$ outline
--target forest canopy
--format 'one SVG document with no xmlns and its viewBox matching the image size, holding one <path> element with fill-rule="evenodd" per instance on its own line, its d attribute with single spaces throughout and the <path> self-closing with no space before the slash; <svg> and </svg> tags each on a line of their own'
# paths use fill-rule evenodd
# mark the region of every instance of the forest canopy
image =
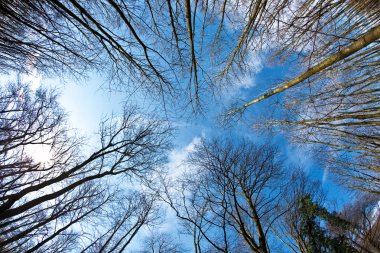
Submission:
<svg viewBox="0 0 380 253">
<path fill-rule="evenodd" d="M 191 0 L 147 0 L 135 1 L 113 0 L 2 0 L 0 4 L 0 206 L 0 252 L 119 252 L 135 250 L 132 242 L 161 224 L 166 210 L 174 213 L 178 221 L 177 227 L 188 237 L 195 252 L 272 252 L 285 248 L 290 252 L 380 252 L 380 246 L 380 19 L 380 2 L 376 0 Z M 66 112 L 59 103 L 56 89 L 42 86 L 35 88 L 18 77 L 36 72 L 45 77 L 70 82 L 87 81 L 95 72 L 110 89 L 119 90 L 128 98 L 137 92 L 157 106 L 154 113 L 127 102 L 118 116 L 113 115 L 100 122 L 95 142 L 90 141 L 71 130 Z M 310 149 L 320 169 L 333 173 L 335 182 L 357 197 L 337 208 L 332 208 L 321 185 L 308 175 L 302 165 L 292 164 L 283 144 L 274 143 L 273 132 L 291 143 Z M 173 175 L 168 162 L 176 139 L 173 124 L 189 115 L 190 124 L 197 125 L 201 121 L 196 117 L 213 118 L 217 113 L 224 125 L 214 121 L 212 128 L 216 131 L 228 125 L 235 131 L 231 138 L 221 134 L 213 138 L 205 136 L 188 153 Z M 187 250 L 172 235 L 164 232 L 146 236 L 140 252 L 182 252 Z M 271 70 L 260 76 L 260 70 L 277 66 L 281 71 Z M 268 138 L 262 143 L 254 139 L 262 133 Z M 14 75 L 16 80 L 4 81 L 6 77 Z M 99 88 L 89 82 L 91 89 Z"/>
</svg>

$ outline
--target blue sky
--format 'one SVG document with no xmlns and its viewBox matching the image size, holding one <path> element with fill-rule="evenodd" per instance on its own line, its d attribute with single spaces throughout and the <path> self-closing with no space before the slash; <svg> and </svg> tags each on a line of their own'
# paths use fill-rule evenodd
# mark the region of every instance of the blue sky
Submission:
<svg viewBox="0 0 380 253">
<path fill-rule="evenodd" d="M 279 146 L 289 163 L 303 167 L 312 179 L 323 182 L 324 189 L 328 191 L 330 198 L 339 200 L 341 206 L 343 189 L 334 183 L 329 173 L 325 171 L 313 160 L 313 156 L 308 146 L 297 146 L 289 144 L 285 137 L 279 134 L 271 136 L 266 136 L 252 127 L 252 118 L 261 113 L 265 113 L 270 105 L 270 101 L 258 104 L 247 112 L 248 116 L 235 122 L 227 128 L 223 128 L 218 125 L 218 116 L 236 96 L 247 100 L 262 92 L 270 85 L 284 78 L 287 73 L 286 65 L 272 65 L 264 63 L 261 59 L 257 59 L 260 63 L 260 67 L 255 69 L 243 85 L 228 91 L 227 99 L 216 106 L 209 106 L 204 114 L 172 118 L 172 124 L 176 129 L 173 153 L 181 152 L 202 137 L 209 138 L 213 137 L 224 138 L 233 138 L 237 136 L 260 142 L 271 141 Z M 126 92 L 109 90 L 100 76 L 93 74 L 87 79 L 78 81 L 70 80 L 63 81 L 32 76 L 31 81 L 38 85 L 39 81 L 42 85 L 55 86 L 60 94 L 60 102 L 67 113 L 70 125 L 81 134 L 91 138 L 97 131 L 100 121 L 105 118 L 119 115 L 125 102 L 136 104 L 145 111 L 150 112 L 154 111 L 154 104 L 150 101 L 137 94 L 127 97 Z M 176 161 L 169 161 L 175 164 Z"/>
<path fill-rule="evenodd" d="M 289 144 L 285 137 L 280 134 L 266 135 L 251 126 L 258 115 L 265 114 L 271 106 L 272 101 L 265 101 L 253 106 L 246 113 L 245 117 L 234 122 L 226 128 L 221 127 L 218 123 L 219 116 L 236 97 L 246 101 L 255 97 L 272 85 L 288 77 L 289 73 L 288 64 L 274 64 L 264 60 L 264 56 L 255 55 L 252 59 L 252 71 L 240 83 L 221 94 L 222 99 L 218 101 L 210 97 L 206 97 L 204 101 L 211 101 L 202 114 L 192 115 L 185 113 L 183 117 L 168 117 L 175 129 L 174 147 L 172 154 L 182 153 L 180 160 L 184 158 L 184 151 L 202 137 L 207 138 L 215 137 L 222 138 L 233 138 L 237 136 L 258 142 L 271 141 L 278 146 L 289 163 L 303 167 L 310 178 L 323 182 L 323 188 L 328 191 L 329 198 L 337 200 L 340 207 L 346 200 L 341 196 L 346 196 L 347 192 L 333 182 L 330 174 L 322 169 L 314 159 L 309 146 L 298 146 Z M 156 104 L 148 97 L 144 97 L 142 92 L 129 95 L 124 91 L 110 90 L 104 78 L 96 73 L 90 74 L 88 78 L 80 80 L 60 79 L 55 79 L 44 77 L 35 72 L 28 76 L 22 75 L 21 79 L 31 83 L 32 87 L 36 88 L 40 85 L 51 87 L 55 87 L 60 95 L 60 102 L 68 115 L 69 124 L 80 134 L 90 138 L 96 134 L 101 120 L 106 118 L 121 115 L 124 103 L 136 105 L 144 111 L 154 114 L 160 114 L 155 108 Z M 179 164 L 172 159 L 180 159 L 175 155 L 170 158 L 170 164 Z M 3 80 L 16 78 L 12 77 L 2 77 Z"/>
<path fill-rule="evenodd" d="M 280 134 L 266 135 L 251 126 L 256 117 L 268 111 L 271 101 L 265 101 L 254 106 L 247 111 L 245 117 L 224 128 L 218 125 L 218 117 L 237 96 L 243 100 L 249 100 L 265 90 L 273 84 L 286 77 L 288 70 L 285 65 L 272 65 L 267 63 L 261 58 L 255 58 L 255 67 L 250 74 L 245 78 L 241 84 L 231 88 L 220 96 L 224 99 L 218 103 L 214 104 L 214 99 L 206 96 L 205 100 L 212 101 L 206 108 L 203 114 L 190 115 L 186 112 L 184 117 L 173 117 L 169 119 L 175 128 L 174 148 L 169 154 L 169 161 L 168 166 L 170 174 L 174 177 L 179 176 L 182 171 L 181 164 L 189 153 L 193 151 L 196 144 L 200 142 L 201 138 L 231 138 L 242 137 L 257 142 L 269 141 L 278 145 L 287 163 L 302 167 L 311 179 L 321 181 L 323 188 L 328 194 L 328 198 L 334 203 L 328 208 L 340 207 L 345 203 L 348 197 L 347 192 L 332 181 L 329 173 L 323 170 L 315 160 L 308 146 L 297 146 L 289 144 L 286 138 Z M 110 90 L 101 76 L 93 73 L 86 79 L 80 80 L 61 80 L 42 77 L 37 72 L 32 75 L 20 77 L 24 80 L 31 83 L 32 87 L 36 88 L 40 85 L 51 87 L 55 87 L 60 95 L 60 102 L 67 114 L 70 126 L 81 135 L 91 139 L 90 143 L 94 143 L 99 124 L 102 119 L 121 115 L 124 103 L 136 104 L 146 112 L 159 114 L 155 107 L 155 103 L 139 93 L 129 97 L 125 92 Z M 167 209 L 167 216 L 161 230 L 178 236 L 177 232 L 178 226 L 173 213 Z M 135 241 L 134 247 L 138 248 L 140 239 L 152 231 L 146 230 Z M 181 235 L 182 240 L 186 242 L 186 236 Z M 186 246 L 191 249 L 191 244 Z"/>
<path fill-rule="evenodd" d="M 180 165 L 186 157 L 194 148 L 201 138 L 228 138 L 233 139 L 240 137 L 256 142 L 262 142 L 269 141 L 279 146 L 282 153 L 288 164 L 302 167 L 311 179 L 321 181 L 323 188 L 328 194 L 328 198 L 336 203 L 336 207 L 341 207 L 346 201 L 347 192 L 333 182 L 330 174 L 322 169 L 314 159 L 309 146 L 297 146 L 289 144 L 286 138 L 280 134 L 267 135 L 251 126 L 262 115 L 268 114 L 271 110 L 271 102 L 281 98 L 282 94 L 268 101 L 264 101 L 249 108 L 242 119 L 235 121 L 226 128 L 219 126 L 218 121 L 220 115 L 232 103 L 236 102 L 240 104 L 256 97 L 275 84 L 280 82 L 295 73 L 290 71 L 288 62 L 282 63 L 272 63 L 265 59 L 265 54 L 252 54 L 249 59 L 249 64 L 251 71 L 241 78 L 240 82 L 222 92 L 219 98 L 214 98 L 209 95 L 204 96 L 202 101 L 206 101 L 205 108 L 202 114 L 191 115 L 186 111 L 183 117 L 168 112 L 168 118 L 176 129 L 173 149 L 170 153 L 168 166 L 170 172 L 173 176 L 177 176 L 181 173 Z M 21 77 L 35 88 L 39 85 L 55 87 L 60 95 L 60 102 L 67 114 L 70 127 L 74 129 L 81 135 L 91 139 L 90 144 L 96 141 L 95 136 L 101 120 L 120 115 L 124 104 L 136 105 L 149 114 L 160 114 L 156 116 L 166 117 L 161 110 L 157 110 L 157 101 L 144 95 L 144 91 L 138 91 L 131 95 L 123 91 L 111 90 L 103 76 L 96 73 L 89 73 L 88 77 L 81 80 L 73 80 L 65 76 L 65 80 L 43 77 L 34 71 L 32 75 Z M 176 222 L 173 214 L 168 211 L 167 222 L 162 226 L 164 231 L 174 232 Z"/>
<path fill-rule="evenodd" d="M 205 37 L 201 36 L 202 7 L 193 22 L 195 53 L 204 71 L 199 71 L 201 100 L 204 110 L 198 114 L 192 114 L 190 106 L 186 109 L 182 108 L 185 103 L 169 103 L 172 110 L 165 112 L 162 108 L 161 98 L 158 94 L 151 96 L 141 89 L 131 94 L 125 91 L 144 84 L 135 83 L 126 88 L 110 86 L 105 73 L 95 73 L 94 70 L 79 80 L 70 78 L 70 73 L 65 73 L 64 80 L 53 77 L 42 76 L 32 68 L 29 76 L 24 75 L 5 77 L 0 77 L 0 80 L 20 78 L 30 83 L 34 90 L 40 85 L 55 88 L 60 95 L 59 101 L 67 114 L 69 128 L 87 139 L 85 152 L 91 150 L 93 145 L 96 149 L 97 134 L 100 122 L 105 119 L 121 115 L 125 104 L 138 106 L 142 113 L 156 117 L 167 118 L 175 129 L 173 148 L 169 153 L 167 167 L 171 177 L 176 178 L 183 172 L 183 162 L 202 139 L 221 138 L 236 140 L 243 138 L 259 143 L 270 142 L 278 146 L 282 154 L 287 168 L 297 167 L 303 169 L 310 179 L 319 181 L 327 194 L 327 209 L 336 210 L 352 200 L 352 194 L 346 189 L 334 182 L 332 174 L 320 164 L 314 154 L 311 146 L 293 144 L 280 132 L 267 133 L 254 127 L 254 124 L 272 116 L 284 116 L 283 111 L 272 105 L 286 97 L 281 93 L 248 108 L 242 117 L 225 126 L 219 124 L 220 116 L 226 113 L 231 106 L 237 107 L 257 97 L 275 85 L 297 76 L 304 66 L 297 65 L 302 57 L 297 57 L 297 53 L 309 53 L 312 41 L 305 39 L 305 47 L 295 48 L 284 63 L 268 58 L 269 51 L 286 42 L 287 38 L 264 36 L 264 42 L 257 42 L 255 38 L 250 39 L 244 54 L 248 70 L 246 74 L 233 64 L 230 72 L 222 72 L 226 77 L 226 87 L 216 97 L 202 91 L 212 89 L 202 82 L 207 82 L 208 70 L 214 75 L 223 69 L 235 49 L 236 43 L 246 23 L 248 2 L 243 2 L 240 7 L 227 12 L 232 14 L 225 20 L 221 35 L 221 44 L 213 48 L 207 48 L 213 40 L 218 28 L 220 16 L 215 14 L 215 22 L 211 21 L 205 29 Z M 181 68 L 173 68 L 185 72 L 167 74 L 184 78 L 175 84 L 184 88 L 178 100 L 189 99 L 184 94 L 188 92 L 194 94 L 195 86 L 187 87 L 189 75 L 186 64 Z M 168 210 L 166 220 L 161 226 L 163 231 L 175 234 L 178 227 L 174 214 Z M 48 151 L 36 148 L 33 154 L 43 161 Z M 296 0 L 281 16 L 286 21 L 292 9 L 298 8 Z M 146 36 L 147 44 L 155 47 L 156 37 Z M 188 49 L 186 28 L 181 47 Z M 124 183 L 126 189 L 144 187 L 137 183 L 131 186 Z M 163 69 L 168 66 L 158 57 L 156 66 L 163 64 Z M 162 33 L 171 36 L 171 29 L 163 29 Z M 115 34 L 130 32 L 119 28 Z M 157 56 L 152 49 L 149 53 L 152 59 Z M 131 52 L 138 54 L 136 47 L 131 46 Z M 156 48 L 167 49 L 166 45 L 161 45 Z M 286 32 L 286 36 L 293 36 L 292 32 Z M 150 232 L 146 230 L 139 238 Z M 144 31 L 140 30 L 141 35 L 144 39 Z M 236 81 L 234 74 L 241 79 Z M 233 84 L 228 83 L 230 77 Z M 239 57 L 233 59 L 238 62 Z M 124 78 L 129 79 L 127 73 Z M 170 27 L 166 24 L 161 27 Z M 135 247 L 139 246 L 137 240 Z"/>
</svg>

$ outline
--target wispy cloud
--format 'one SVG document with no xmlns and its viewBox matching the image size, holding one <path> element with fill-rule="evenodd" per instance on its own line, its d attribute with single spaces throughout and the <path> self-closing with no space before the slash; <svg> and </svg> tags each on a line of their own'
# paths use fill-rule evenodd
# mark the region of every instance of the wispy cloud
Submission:
<svg viewBox="0 0 380 253">
<path fill-rule="evenodd" d="M 196 146 L 200 143 L 202 138 L 205 134 L 203 133 L 201 137 L 200 136 L 196 136 L 192 139 L 190 143 L 184 147 L 180 147 L 171 151 L 169 155 L 169 161 L 167 165 L 168 167 L 169 176 L 173 178 L 177 178 L 183 171 L 184 173 L 184 167 L 183 165 L 186 159 L 190 153 L 194 151 Z"/>
<path fill-rule="evenodd" d="M 21 77 L 23 81 L 30 84 L 30 88 L 33 90 L 35 90 L 40 87 L 42 78 L 41 74 L 38 73 L 37 69 L 33 69 L 29 72 L 31 73 L 26 74 Z"/>
</svg>

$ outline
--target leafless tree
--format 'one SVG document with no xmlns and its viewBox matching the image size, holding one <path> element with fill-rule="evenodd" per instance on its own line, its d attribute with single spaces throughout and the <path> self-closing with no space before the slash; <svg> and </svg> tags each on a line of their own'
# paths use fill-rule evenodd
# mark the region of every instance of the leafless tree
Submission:
<svg viewBox="0 0 380 253">
<path fill-rule="evenodd" d="M 118 181 L 131 182 L 137 179 L 142 183 L 165 159 L 165 151 L 168 146 L 168 136 L 170 129 L 164 121 L 146 119 L 134 109 L 126 109 L 122 117 L 102 122 L 100 127 L 98 147 L 84 150 L 83 140 L 71 134 L 65 122 L 65 115 L 56 102 L 56 95 L 52 92 L 42 89 L 32 92 L 27 85 L 16 84 L 2 87 L 0 103 L 0 212 L 1 216 L 0 227 L 0 249 L 12 251 L 68 252 L 82 244 L 90 243 L 94 237 L 87 237 L 88 231 L 78 229 L 82 225 L 91 223 L 97 217 L 111 215 L 110 209 L 113 204 L 116 211 L 108 222 L 103 223 L 103 228 L 111 229 L 96 241 L 104 243 L 104 248 L 110 247 L 116 249 L 124 248 L 143 225 L 150 224 L 154 217 L 155 197 L 144 194 L 137 194 L 132 198 L 125 190 L 120 193 L 115 185 Z M 45 146 L 45 150 L 37 151 Z"/>
<path fill-rule="evenodd" d="M 279 210 L 285 213 L 278 219 L 272 229 L 273 232 L 277 237 L 281 244 L 291 250 L 291 252 L 296 252 L 309 253 L 308 246 L 309 246 L 305 235 L 302 230 L 302 215 L 299 203 L 300 198 L 306 196 L 310 196 L 311 200 L 322 207 L 326 202 L 325 195 L 322 190 L 319 182 L 308 179 L 304 172 L 300 170 L 295 170 L 291 176 L 291 179 L 286 187 L 285 193 L 282 198 Z"/>
<path fill-rule="evenodd" d="M 171 17 L 175 15 L 168 0 L 163 9 L 162 3 L 152 1 L 134 2 L 116 1 L 112 0 L 91 2 L 79 0 L 49 0 L 47 1 L 2 1 L 0 5 L 1 19 L 0 53 L 1 57 L 0 66 L 3 73 L 12 70 L 27 72 L 34 68 L 41 72 L 51 74 L 67 73 L 81 75 L 93 69 L 109 74 L 114 83 L 123 83 L 134 87 L 127 87 L 134 89 L 139 86 L 156 95 L 167 96 L 173 95 L 182 88 L 177 78 L 186 64 L 180 65 L 176 64 L 178 55 L 172 54 L 171 46 L 176 44 L 182 56 L 181 47 L 187 46 L 177 38 L 176 42 L 171 39 L 171 34 L 166 32 L 169 27 L 166 21 L 168 16 L 160 15 L 169 7 Z M 183 56 L 182 62 L 188 58 Z"/>
<path fill-rule="evenodd" d="M 65 69 L 80 74 L 90 68 L 105 69 L 120 81 L 130 80 L 129 85 L 134 86 L 134 80 L 151 92 L 165 96 L 186 93 L 192 102 L 200 101 L 200 93 L 219 87 L 231 86 L 251 71 L 252 54 L 259 53 L 264 49 L 285 60 L 295 54 L 299 56 L 299 60 L 310 68 L 305 74 L 287 83 L 282 87 L 290 87 L 325 69 L 329 66 L 352 55 L 359 50 L 374 44 L 378 37 L 378 4 L 376 0 L 356 1 L 277 0 L 233 1 L 226 0 L 208 1 L 173 1 L 151 0 L 129 2 L 114 0 L 89 2 L 77 0 L 15 1 L 6 0 L 1 2 L 0 9 L 2 15 L 1 22 L 0 52 L 3 57 L 0 65 L 3 71 L 12 70 L 28 71 L 32 66 L 44 72 L 58 73 Z"/>
<path fill-rule="evenodd" d="M 144 245 L 143 246 L 143 250 L 139 251 L 141 253 L 177 253 L 186 252 L 186 251 L 183 246 L 179 243 L 169 234 L 156 231 L 157 232 L 152 232 L 151 235 L 147 236 L 145 239 Z"/>
<path fill-rule="evenodd" d="M 193 236 L 195 253 L 205 251 L 212 252 L 216 251 L 225 252 L 269 252 L 270 245 L 268 241 L 271 224 L 282 214 L 275 211 L 278 204 L 282 183 L 280 179 L 283 173 L 278 151 L 273 147 L 266 145 L 256 145 L 244 141 L 237 143 L 230 141 L 223 141 L 215 140 L 210 142 L 203 141 L 196 149 L 189 159 L 189 172 L 173 189 L 167 188 L 168 202 L 183 223 L 186 230 Z"/>
<path fill-rule="evenodd" d="M 110 205 L 108 210 L 104 211 L 97 216 L 96 219 L 92 218 L 91 223 L 83 225 L 81 229 L 85 231 L 88 238 L 91 238 L 87 244 L 80 252 L 125 252 L 133 239 L 134 239 L 142 227 L 153 226 L 156 224 L 159 219 L 159 206 L 154 196 L 149 195 L 138 192 L 130 192 L 127 196 L 121 192 L 118 192 L 118 200 Z M 106 226 L 103 224 L 109 224 Z"/>
<path fill-rule="evenodd" d="M 340 2 L 324 1 L 308 1 L 307 5 L 297 7 L 292 15 L 293 22 L 284 25 L 291 36 L 284 50 L 278 53 L 287 55 L 298 51 L 302 52 L 300 60 L 306 69 L 294 78 L 284 82 L 230 113 L 231 115 L 274 95 L 287 91 L 285 95 L 274 109 L 277 117 L 260 122 L 258 126 L 271 126 L 285 131 L 295 142 L 305 144 L 313 144 L 324 159 L 326 168 L 338 174 L 340 180 L 349 186 L 361 190 L 379 194 L 379 141 L 378 136 L 379 130 L 379 91 L 378 86 L 379 78 L 379 63 L 378 59 L 380 31 L 378 12 L 379 8 L 378 1 L 365 1 L 361 2 L 349 1 Z M 336 18 L 343 22 L 334 22 Z M 310 4 L 316 5 L 312 10 Z M 315 44 L 310 46 L 310 40 Z"/>
<path fill-rule="evenodd" d="M 353 202 L 346 205 L 341 212 L 340 215 L 342 218 L 350 222 L 352 225 L 350 229 L 344 230 L 340 230 L 334 227 L 330 229 L 334 230 L 338 234 L 348 234 L 352 239 L 353 245 L 357 248 L 358 252 L 380 252 L 380 214 L 379 216 L 380 204 L 379 199 L 377 195 L 370 194 L 366 193 L 367 194 L 362 194 Z"/>
</svg>

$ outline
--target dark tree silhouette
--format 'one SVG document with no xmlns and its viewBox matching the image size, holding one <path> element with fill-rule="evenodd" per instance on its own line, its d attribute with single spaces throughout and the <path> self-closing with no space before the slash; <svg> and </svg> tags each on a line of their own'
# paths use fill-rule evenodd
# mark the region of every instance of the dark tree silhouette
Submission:
<svg viewBox="0 0 380 253">
<path fill-rule="evenodd" d="M 269 252 L 268 236 L 272 223 L 282 214 L 276 211 L 281 193 L 280 187 L 282 183 L 279 179 L 283 174 L 278 151 L 273 147 L 266 145 L 261 146 L 242 141 L 236 144 L 231 141 L 223 141 L 215 140 L 210 142 L 203 141 L 191 155 L 188 161 L 191 166 L 189 172 L 173 188 L 167 187 L 166 192 L 168 197 L 167 201 L 183 223 L 185 229 L 194 237 L 194 252 L 201 252 L 210 247 L 211 251 L 232 252 Z"/>
<path fill-rule="evenodd" d="M 66 126 L 64 113 L 57 104 L 55 93 L 42 89 L 32 92 L 27 85 L 15 84 L 0 90 L 0 196 L 0 249 L 5 250 L 52 252 L 68 251 L 73 247 L 77 248 L 82 244 L 90 243 L 94 236 L 84 240 L 89 232 L 78 228 L 92 222 L 101 224 L 100 216 L 111 220 L 102 225 L 103 230 L 111 229 L 95 242 L 104 243 L 103 248 L 125 248 L 141 227 L 152 222 L 155 211 L 155 197 L 140 193 L 130 193 L 136 197 L 131 197 L 126 190 L 122 191 L 127 185 L 117 190 L 117 180 L 127 181 L 144 180 L 165 160 L 165 151 L 168 147 L 169 126 L 163 121 L 145 119 L 134 109 L 126 109 L 122 117 L 105 121 L 100 126 L 98 148 L 88 148 L 84 151 L 84 141 L 71 133 Z M 117 212 L 107 215 L 112 205 Z"/>
</svg>

